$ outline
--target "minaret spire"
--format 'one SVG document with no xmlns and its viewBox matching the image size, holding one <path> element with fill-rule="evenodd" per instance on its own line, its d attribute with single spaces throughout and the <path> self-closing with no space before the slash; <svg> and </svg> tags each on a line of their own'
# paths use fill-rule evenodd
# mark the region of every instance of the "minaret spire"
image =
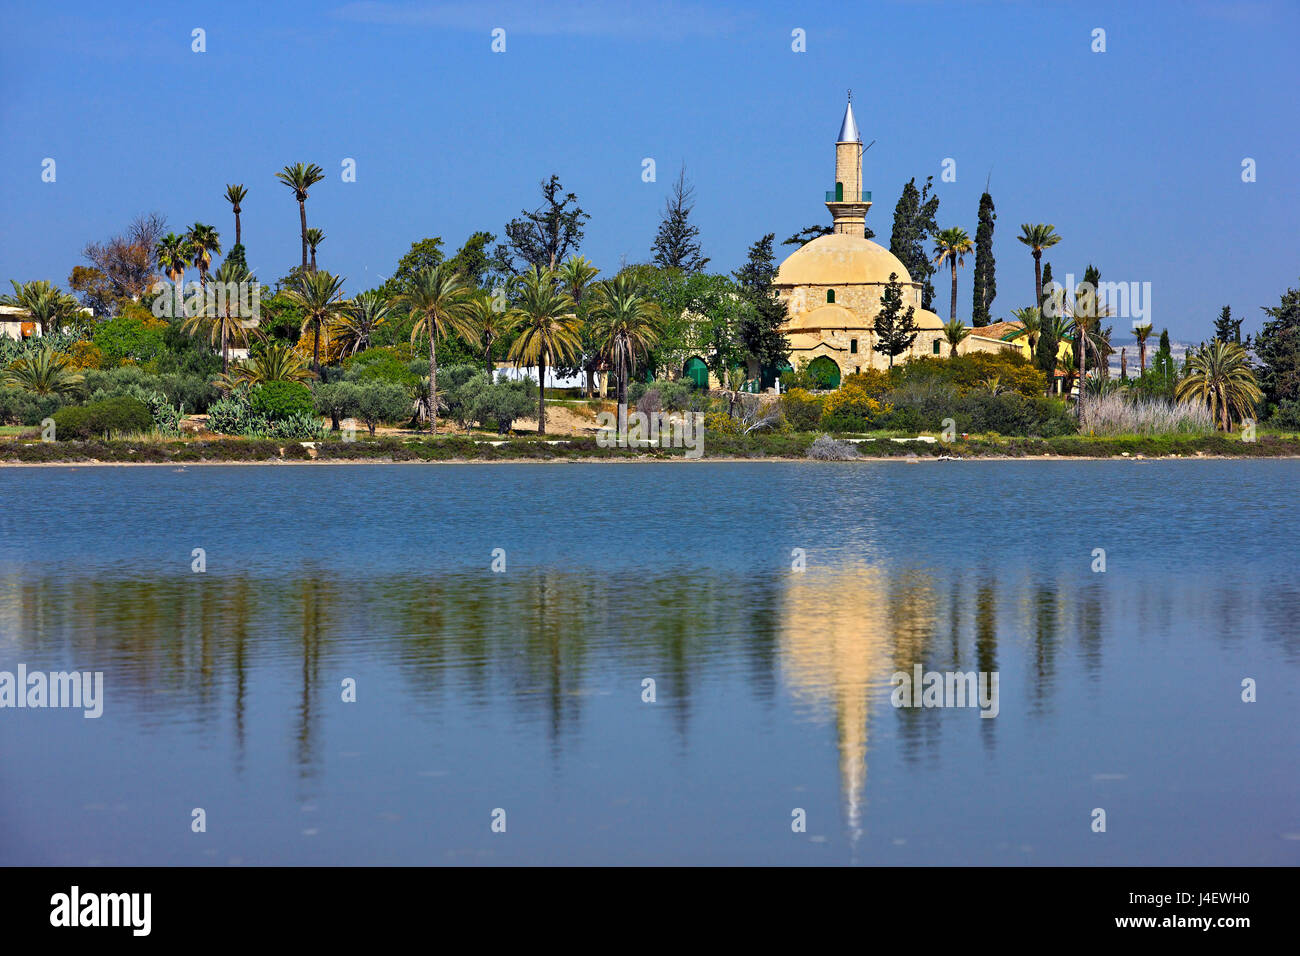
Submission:
<svg viewBox="0 0 1300 956">
<path fill-rule="evenodd" d="M 838 143 L 852 142 L 861 143 L 861 137 L 854 116 L 851 102 L 852 96 L 850 88 L 848 92 L 848 100 L 844 117 L 837 141 Z"/>
<path fill-rule="evenodd" d="M 844 116 L 836 143 L 836 186 L 834 191 L 826 194 L 826 203 L 833 217 L 833 233 L 863 236 L 865 231 L 865 216 L 871 204 L 870 192 L 862 192 L 862 141 L 852 109 L 852 93 L 850 88 Z"/>
</svg>

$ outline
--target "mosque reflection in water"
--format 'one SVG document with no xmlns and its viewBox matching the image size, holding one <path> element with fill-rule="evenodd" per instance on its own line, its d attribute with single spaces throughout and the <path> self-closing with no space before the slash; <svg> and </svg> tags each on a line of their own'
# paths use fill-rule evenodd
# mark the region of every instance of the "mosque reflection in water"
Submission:
<svg viewBox="0 0 1300 956">
<path fill-rule="evenodd" d="M 563 762 L 568 741 L 584 733 L 584 708 L 593 689 L 648 673 L 660 675 L 661 703 L 672 710 L 674 734 L 688 747 L 698 695 L 739 669 L 742 687 L 762 706 L 789 705 L 807 721 L 834 727 L 845 825 L 854 842 L 866 828 L 872 737 L 885 732 L 906 760 L 918 760 L 937 743 L 942 715 L 933 709 L 892 707 L 890 676 L 920 663 L 928 669 L 998 672 L 1000 634 L 1012 634 L 1023 646 L 1026 703 L 1031 715 L 1050 709 L 1060 637 L 1067 616 L 1087 668 L 1100 668 L 1103 601 L 1085 586 L 1068 590 L 1046 581 L 1019 581 L 1003 606 L 996 574 L 940 577 L 932 570 L 851 565 L 746 578 L 697 572 L 622 580 L 545 569 L 501 577 L 457 573 L 422 579 L 349 580 L 310 569 L 273 579 L 216 575 L 161 578 L 10 574 L 0 594 L 0 619 L 13 656 L 105 670 L 116 702 L 144 729 L 178 721 L 232 734 L 238 773 L 250 731 L 249 688 L 260 679 L 276 681 L 279 719 L 292 725 L 290 759 L 307 781 L 319 770 L 320 709 L 336 692 L 332 665 L 362 658 L 383 668 L 414 710 L 436 711 L 452 696 L 477 707 L 506 708 L 543 728 L 553 760 Z M 973 720 L 986 748 L 996 747 L 998 720 Z"/>
</svg>

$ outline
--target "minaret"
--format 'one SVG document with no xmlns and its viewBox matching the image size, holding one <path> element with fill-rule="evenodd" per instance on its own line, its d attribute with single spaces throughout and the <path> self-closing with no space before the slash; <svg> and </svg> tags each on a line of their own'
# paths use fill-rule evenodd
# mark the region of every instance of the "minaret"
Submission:
<svg viewBox="0 0 1300 956">
<path fill-rule="evenodd" d="M 836 145 L 836 185 L 834 191 L 826 193 L 826 203 L 833 217 L 833 233 L 863 237 L 865 229 L 865 216 L 871 205 L 870 192 L 862 192 L 862 143 L 852 110 L 850 89 L 848 93 L 848 102 Z"/>
</svg>

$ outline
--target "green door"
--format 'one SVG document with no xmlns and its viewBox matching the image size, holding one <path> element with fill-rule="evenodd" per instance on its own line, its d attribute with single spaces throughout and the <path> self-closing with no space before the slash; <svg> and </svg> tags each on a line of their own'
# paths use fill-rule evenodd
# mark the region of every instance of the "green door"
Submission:
<svg viewBox="0 0 1300 956">
<path fill-rule="evenodd" d="M 819 384 L 821 388 L 831 389 L 838 388 L 841 380 L 841 374 L 838 366 L 831 358 L 824 356 L 819 356 L 808 365 L 808 372 Z"/>
<path fill-rule="evenodd" d="M 696 387 L 702 390 L 708 390 L 708 369 L 706 364 L 700 357 L 692 357 L 684 365 L 684 376 L 692 381 Z"/>
</svg>

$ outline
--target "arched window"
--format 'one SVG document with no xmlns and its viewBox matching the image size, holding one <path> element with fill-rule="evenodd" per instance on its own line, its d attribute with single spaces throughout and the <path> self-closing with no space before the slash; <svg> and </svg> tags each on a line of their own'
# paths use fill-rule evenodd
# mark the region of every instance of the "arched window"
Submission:
<svg viewBox="0 0 1300 956">
<path fill-rule="evenodd" d="M 842 182 L 837 182 L 835 190 L 835 201 L 842 202 L 844 198 L 844 187 Z"/>
<path fill-rule="evenodd" d="M 830 304 L 835 303 L 835 291 L 832 289 L 828 289 L 826 295 L 826 302 Z"/>
</svg>

